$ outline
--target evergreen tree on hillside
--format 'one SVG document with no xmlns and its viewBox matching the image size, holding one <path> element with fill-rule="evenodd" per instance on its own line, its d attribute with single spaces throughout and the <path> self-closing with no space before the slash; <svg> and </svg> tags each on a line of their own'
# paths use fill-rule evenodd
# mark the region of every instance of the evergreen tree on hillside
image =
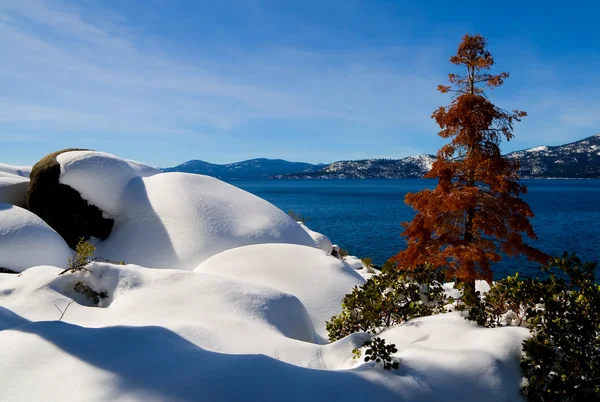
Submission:
<svg viewBox="0 0 600 402">
<path fill-rule="evenodd" d="M 546 254 L 524 243 L 523 233 L 532 239 L 537 238 L 528 219 L 534 216 L 529 206 L 518 196 L 526 192 L 526 187 L 518 182 L 518 162 L 504 158 L 501 154 L 499 145 L 502 139 L 510 140 L 513 136 L 513 122 L 519 122 L 527 113 L 516 110 L 510 112 L 495 106 L 486 96 L 484 92 L 502 85 L 509 73 L 489 74 L 494 61 L 486 46 L 486 41 L 482 36 L 466 34 L 450 62 L 466 69 L 466 75 L 449 74 L 450 86 L 440 85 L 437 89 L 443 93 L 453 92 L 454 96 L 450 105 L 436 110 L 432 116 L 441 128 L 439 135 L 451 141 L 439 150 L 432 168 L 425 177 L 439 179 L 436 189 L 406 194 L 405 202 L 418 212 L 411 223 L 402 223 L 406 230 L 401 234 L 407 238 L 407 248 L 391 258 L 400 268 L 408 269 L 427 263 L 446 268 L 449 276 L 463 282 L 466 301 L 473 300 L 476 279 L 492 280 L 491 264 L 499 261 L 502 253 L 512 256 L 523 255 L 532 260 L 546 262 L 548 258 Z"/>
</svg>

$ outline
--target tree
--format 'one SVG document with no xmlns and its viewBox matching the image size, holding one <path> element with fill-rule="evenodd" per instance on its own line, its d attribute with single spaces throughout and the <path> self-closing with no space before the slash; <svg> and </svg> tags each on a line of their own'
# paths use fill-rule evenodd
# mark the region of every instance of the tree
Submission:
<svg viewBox="0 0 600 402">
<path fill-rule="evenodd" d="M 494 76 L 488 72 L 495 62 L 486 48 L 486 40 L 481 36 L 467 34 L 450 60 L 453 64 L 466 68 L 466 75 L 449 74 L 450 86 L 440 85 L 437 89 L 443 93 L 454 92 L 451 105 L 435 110 L 432 117 L 441 128 L 439 135 L 451 141 L 438 151 L 436 160 L 425 177 L 439 179 L 434 190 L 427 189 L 406 195 L 405 202 L 418 212 L 410 223 L 402 223 L 405 229 L 402 234 L 407 240 L 407 248 L 392 258 L 404 270 L 427 263 L 446 268 L 449 277 L 464 283 L 465 300 L 475 296 L 475 279 L 492 280 L 491 264 L 500 261 L 503 254 L 511 256 L 521 255 L 544 264 L 549 256 L 523 242 L 523 234 L 534 240 L 536 236 L 530 222 L 533 212 L 519 196 L 526 193 L 526 187 L 518 181 L 518 161 L 502 157 L 499 145 L 502 139 L 510 140 L 513 136 L 513 123 L 526 116 L 526 112 L 515 110 L 510 112 L 496 106 L 486 97 L 485 91 L 499 87 L 510 74 L 504 72 Z"/>
</svg>

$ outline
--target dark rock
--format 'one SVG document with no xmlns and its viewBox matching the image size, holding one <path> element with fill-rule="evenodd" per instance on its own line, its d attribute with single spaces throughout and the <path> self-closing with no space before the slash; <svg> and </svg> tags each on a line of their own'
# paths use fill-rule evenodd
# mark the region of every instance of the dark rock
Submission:
<svg viewBox="0 0 600 402">
<path fill-rule="evenodd" d="M 61 235 L 68 245 L 74 249 L 81 238 L 88 240 L 91 236 L 105 240 L 110 234 L 115 221 L 103 217 L 100 209 L 84 200 L 78 192 L 69 186 L 59 183 L 60 165 L 55 157 L 66 152 L 84 150 L 80 149 L 69 148 L 49 154 L 39 161 L 32 169 L 26 202 L 29 210 L 40 217 L 57 232 Z"/>
<path fill-rule="evenodd" d="M 79 281 L 74 286 L 74 290 L 79 293 L 83 295 L 97 306 L 102 299 L 108 298 L 108 293 L 105 291 L 98 292 L 89 287 L 85 282 Z"/>
</svg>

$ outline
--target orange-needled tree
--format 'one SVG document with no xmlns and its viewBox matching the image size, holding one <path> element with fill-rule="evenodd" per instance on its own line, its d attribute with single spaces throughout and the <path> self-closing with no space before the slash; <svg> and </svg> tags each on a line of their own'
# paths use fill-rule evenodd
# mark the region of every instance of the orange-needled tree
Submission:
<svg viewBox="0 0 600 402">
<path fill-rule="evenodd" d="M 426 262 L 446 269 L 449 277 L 463 283 L 465 300 L 470 305 L 474 300 L 476 279 L 492 280 L 491 264 L 501 260 L 502 254 L 511 256 L 522 255 L 542 263 L 547 261 L 548 255 L 523 242 L 523 234 L 532 239 L 536 237 L 529 219 L 534 216 L 529 206 L 519 197 L 526 192 L 526 187 L 518 181 L 518 161 L 503 157 L 499 146 L 502 139 L 509 140 L 513 137 L 513 124 L 526 115 L 523 111 L 507 111 L 496 106 L 486 96 L 484 92 L 502 85 L 509 73 L 494 75 L 489 72 L 495 61 L 486 48 L 486 41 L 482 36 L 466 34 L 459 46 L 456 55 L 451 57 L 450 62 L 465 69 L 466 75 L 449 74 L 450 85 L 437 87 L 440 92 L 454 94 L 450 105 L 435 110 L 432 117 L 441 128 L 439 135 L 451 141 L 439 150 L 432 168 L 425 177 L 439 179 L 435 189 L 406 194 L 405 202 L 418 212 L 411 222 L 402 224 L 406 228 L 402 234 L 407 239 L 407 248 L 391 259 L 402 269 L 411 269 Z"/>
</svg>

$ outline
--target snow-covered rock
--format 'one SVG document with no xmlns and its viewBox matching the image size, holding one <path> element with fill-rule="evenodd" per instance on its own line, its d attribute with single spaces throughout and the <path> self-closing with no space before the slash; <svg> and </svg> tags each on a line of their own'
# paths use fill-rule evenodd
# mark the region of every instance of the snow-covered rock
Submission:
<svg viewBox="0 0 600 402">
<path fill-rule="evenodd" d="M 312 238 L 315 243 L 316 247 L 326 252 L 326 253 L 330 253 L 332 249 L 332 243 L 328 237 L 320 233 L 314 231 L 308 228 L 305 224 L 301 222 L 297 222 L 308 234 Z"/>
<path fill-rule="evenodd" d="M 29 183 L 29 179 L 26 177 L 10 174 L 0 172 L 0 203 L 10 204 L 22 207 L 25 207 L 26 201 L 26 196 Z"/>
<path fill-rule="evenodd" d="M 1 163 L 0 164 L 0 177 L 4 174 L 9 175 L 13 175 L 22 177 L 29 178 L 32 168 L 33 167 L 25 166 L 13 166 Z"/>
<path fill-rule="evenodd" d="M 72 252 L 62 238 L 40 218 L 26 210 L 10 204 L 0 203 L 0 266 L 15 272 L 20 272 L 28 268 L 39 265 L 53 265 L 57 267 L 67 267 L 68 259 L 72 256 Z"/>
<path fill-rule="evenodd" d="M 110 154 L 94 151 L 70 151 L 59 155 L 55 158 L 60 165 L 61 171 L 59 182 L 69 186 L 78 191 L 85 200 L 99 208 L 105 213 L 114 216 L 119 215 L 122 211 L 121 197 L 130 181 L 134 178 L 141 177 L 148 177 L 160 173 L 159 169 L 137 162 L 123 159 Z"/>
<path fill-rule="evenodd" d="M 115 224 L 109 238 L 97 244 L 97 255 L 113 260 L 124 260 L 129 263 L 158 268 L 174 268 L 192 270 L 204 260 L 222 251 L 251 244 L 270 243 L 287 243 L 314 246 L 314 241 L 298 224 L 285 213 L 266 201 L 238 188 L 208 176 L 180 173 L 163 173 L 149 177 L 136 177 L 127 186 L 120 199 L 120 214 L 114 217 Z"/>
<path fill-rule="evenodd" d="M 328 339 L 325 322 L 341 312 L 341 302 L 349 290 L 364 283 L 364 279 L 341 261 L 316 248 L 286 244 L 260 244 L 229 250 L 216 255 L 199 265 L 194 271 L 205 272 L 242 280 L 248 283 L 272 287 L 296 296 L 306 307 L 313 321 L 314 327 L 323 340 Z"/>
<path fill-rule="evenodd" d="M 25 207 L 26 201 L 26 195 L 29 182 L 29 176 L 31 172 L 31 167 L 21 166 L 12 166 L 0 163 L 0 203 L 5 203 Z"/>
</svg>

